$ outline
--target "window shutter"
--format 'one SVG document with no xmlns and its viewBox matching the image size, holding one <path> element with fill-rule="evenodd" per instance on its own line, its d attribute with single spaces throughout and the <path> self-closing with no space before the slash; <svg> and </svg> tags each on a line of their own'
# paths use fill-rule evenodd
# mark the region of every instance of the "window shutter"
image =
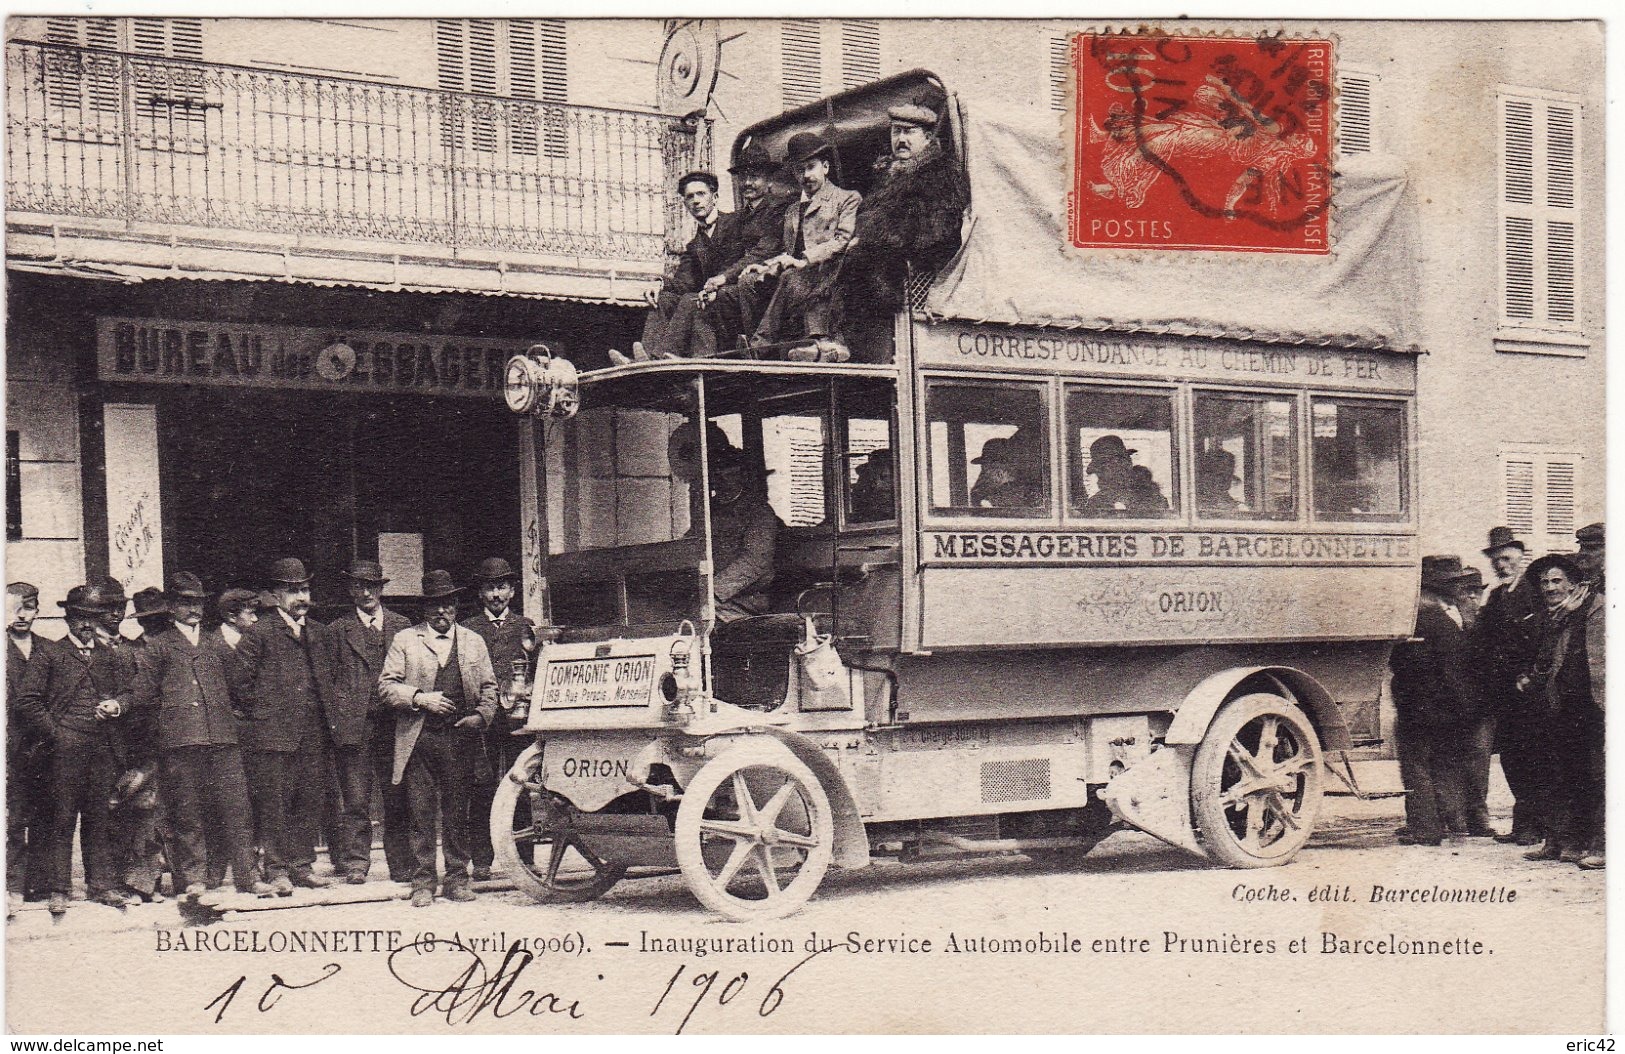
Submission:
<svg viewBox="0 0 1625 1054">
<path fill-rule="evenodd" d="M 784 108 L 791 109 L 813 102 L 822 96 L 821 24 L 816 19 L 787 19 L 782 24 L 781 34 L 782 92 Z"/>
<path fill-rule="evenodd" d="M 1052 110 L 1064 112 L 1068 109 L 1067 90 L 1070 56 L 1070 42 L 1067 36 L 1061 35 L 1050 38 L 1048 59 L 1050 90 L 1050 106 Z"/>
<path fill-rule="evenodd" d="M 1563 330 L 1577 329 L 1580 274 L 1577 253 L 1580 224 L 1576 163 L 1579 145 L 1579 107 L 1532 93 L 1530 97 L 1504 95 L 1500 98 L 1501 150 L 1500 218 L 1502 249 L 1502 323 L 1517 326 Z"/>
<path fill-rule="evenodd" d="M 441 89 L 451 91 L 467 90 L 466 66 L 463 22 L 456 19 L 437 19 L 435 23 L 435 39 L 437 63 L 437 83 Z"/>
<path fill-rule="evenodd" d="M 1546 463 L 1545 516 L 1545 548 L 1573 549 L 1575 543 L 1576 465 L 1571 461 L 1553 458 Z"/>
<path fill-rule="evenodd" d="M 78 54 L 51 54 L 47 59 L 45 71 L 45 95 L 51 107 L 71 111 L 85 110 L 101 114 L 116 114 L 120 107 L 120 89 L 112 66 L 83 61 Z M 51 43 L 101 50 L 116 51 L 119 47 L 119 24 L 115 18 L 84 18 L 58 17 L 46 19 L 46 40 Z"/>
<path fill-rule="evenodd" d="M 538 62 L 540 81 L 540 98 L 545 102 L 561 104 L 568 102 L 566 21 L 562 19 L 547 19 L 534 21 L 538 35 Z"/>
<path fill-rule="evenodd" d="M 1504 461 L 1505 493 L 1505 522 L 1520 539 L 1529 539 L 1534 535 L 1535 487 L 1535 466 L 1533 460 L 1509 458 Z"/>
<path fill-rule="evenodd" d="M 1504 521 L 1533 551 L 1572 551 L 1577 544 L 1574 537 L 1578 516 L 1580 457 L 1575 453 L 1523 448 L 1501 451 Z"/>
<path fill-rule="evenodd" d="M 880 24 L 878 20 L 865 19 L 861 20 L 843 20 L 841 24 L 841 67 L 843 88 L 852 89 L 879 79 L 880 73 Z"/>
<path fill-rule="evenodd" d="M 1344 155 L 1371 152 L 1373 148 L 1372 129 L 1373 79 L 1367 76 L 1352 74 L 1339 75 L 1336 103 L 1336 121 L 1339 152 Z"/>
</svg>

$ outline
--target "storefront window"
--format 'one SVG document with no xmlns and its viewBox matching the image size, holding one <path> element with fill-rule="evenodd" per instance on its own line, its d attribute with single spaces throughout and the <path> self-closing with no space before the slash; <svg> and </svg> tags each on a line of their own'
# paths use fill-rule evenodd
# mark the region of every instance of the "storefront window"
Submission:
<svg viewBox="0 0 1625 1054">
<path fill-rule="evenodd" d="M 1042 385 L 1021 383 L 966 383 L 930 380 L 927 392 L 932 512 L 1011 517 L 1046 517 L 1051 514 L 1049 441 L 1047 431 L 1046 389 Z"/>
<path fill-rule="evenodd" d="M 1297 515 L 1297 448 L 1295 400 L 1265 396 L 1197 392 L 1194 403 L 1196 439 L 1194 459 L 1196 513 L 1203 519 L 1293 520 Z"/>
<path fill-rule="evenodd" d="M 1174 515 L 1179 509 L 1178 479 L 1172 393 L 1137 392 L 1069 386 L 1066 392 L 1066 425 L 1068 432 L 1068 505 L 1072 515 L 1091 518 L 1162 518 Z"/>
<path fill-rule="evenodd" d="M 1408 512 L 1404 471 L 1405 413 L 1401 404 L 1368 400 L 1317 398 L 1312 401 L 1312 460 L 1314 511 L 1317 519 L 1402 520 Z"/>
</svg>

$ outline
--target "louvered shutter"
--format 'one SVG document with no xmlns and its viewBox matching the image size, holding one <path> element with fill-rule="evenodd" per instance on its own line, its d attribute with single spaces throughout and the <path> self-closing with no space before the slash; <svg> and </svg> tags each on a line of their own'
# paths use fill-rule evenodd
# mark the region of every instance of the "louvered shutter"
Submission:
<svg viewBox="0 0 1625 1054">
<path fill-rule="evenodd" d="M 1577 257 L 1580 223 L 1576 165 L 1579 147 L 1579 107 L 1543 97 L 1504 95 L 1500 98 L 1501 163 L 1500 184 L 1500 225 L 1503 325 L 1570 331 L 1578 328 L 1580 276 Z"/>
<path fill-rule="evenodd" d="M 878 20 L 864 19 L 860 20 L 843 20 L 841 24 L 841 71 L 843 88 L 852 89 L 879 79 L 880 73 L 880 24 Z"/>
<path fill-rule="evenodd" d="M 556 107 L 568 102 L 568 81 L 566 21 L 562 19 L 531 20 L 537 35 L 536 61 L 539 97 L 543 103 Z M 551 158 L 563 158 L 566 153 L 568 131 L 563 110 L 555 108 L 544 108 L 543 146 L 545 155 Z"/>
<path fill-rule="evenodd" d="M 457 19 L 436 19 L 435 24 L 435 41 L 438 87 L 448 92 L 467 91 L 468 83 L 464 21 Z M 451 149 L 461 149 L 464 138 L 461 119 L 462 101 L 453 95 L 441 100 L 442 145 Z"/>
<path fill-rule="evenodd" d="M 1580 459 L 1575 453 L 1514 449 L 1501 452 L 1504 522 L 1535 552 L 1574 550 L 1576 543 L 1573 532 L 1577 529 Z"/>
<path fill-rule="evenodd" d="M 1508 457 L 1503 461 L 1504 481 L 1504 521 L 1521 540 L 1529 541 L 1535 533 L 1535 465 L 1532 459 Z"/>
<path fill-rule="evenodd" d="M 1338 76 L 1335 114 L 1339 152 L 1344 155 L 1372 152 L 1373 148 L 1373 78 L 1366 75 L 1346 72 Z"/>
<path fill-rule="evenodd" d="M 785 109 L 792 109 L 815 101 L 822 96 L 822 66 L 821 23 L 815 19 L 787 19 L 782 22 L 781 34 L 782 98 Z"/>
<path fill-rule="evenodd" d="M 1571 549 L 1575 546 L 1576 464 L 1572 461 L 1552 457 L 1545 464 L 1545 549 Z"/>
<path fill-rule="evenodd" d="M 102 124 L 93 115 L 119 113 L 120 91 L 114 62 L 72 52 L 49 52 L 44 66 L 45 96 L 50 107 L 66 114 L 64 134 L 73 123 Z M 51 43 L 114 52 L 119 49 L 119 24 L 115 18 L 84 18 L 58 17 L 46 19 L 46 40 Z"/>
<path fill-rule="evenodd" d="M 1067 90 L 1070 56 L 1070 41 L 1066 35 L 1052 36 L 1049 42 L 1048 64 L 1050 108 L 1063 113 L 1068 109 Z"/>
</svg>

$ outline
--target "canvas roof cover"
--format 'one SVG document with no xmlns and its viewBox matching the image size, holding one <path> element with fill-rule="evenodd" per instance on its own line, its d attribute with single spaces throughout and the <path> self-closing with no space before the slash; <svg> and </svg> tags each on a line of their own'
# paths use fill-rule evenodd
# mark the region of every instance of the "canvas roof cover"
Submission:
<svg viewBox="0 0 1625 1054">
<path fill-rule="evenodd" d="M 1413 299 L 1417 285 L 1415 218 L 1404 167 L 1396 159 L 1360 153 L 1337 159 L 1332 198 L 1330 255 L 1142 249 L 1072 249 L 1068 244 L 1069 141 L 1057 122 L 1028 127 L 964 109 L 967 165 L 972 188 L 972 218 L 962 253 L 935 281 L 925 304 L 928 314 L 962 320 L 1409 351 L 1418 350 Z"/>
</svg>

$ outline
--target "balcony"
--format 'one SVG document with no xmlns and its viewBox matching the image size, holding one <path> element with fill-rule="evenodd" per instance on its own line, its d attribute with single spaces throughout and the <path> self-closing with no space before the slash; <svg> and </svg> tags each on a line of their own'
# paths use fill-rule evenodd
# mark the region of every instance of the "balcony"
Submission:
<svg viewBox="0 0 1625 1054">
<path fill-rule="evenodd" d="M 16 41 L 6 43 L 7 256 L 11 266 L 104 272 L 123 277 L 252 277 L 350 283 L 387 288 L 447 288 L 633 302 L 639 283 L 660 274 L 668 248 L 680 248 L 683 213 L 670 187 L 678 174 L 708 161 L 707 128 L 664 115 L 452 92 Z"/>
</svg>

